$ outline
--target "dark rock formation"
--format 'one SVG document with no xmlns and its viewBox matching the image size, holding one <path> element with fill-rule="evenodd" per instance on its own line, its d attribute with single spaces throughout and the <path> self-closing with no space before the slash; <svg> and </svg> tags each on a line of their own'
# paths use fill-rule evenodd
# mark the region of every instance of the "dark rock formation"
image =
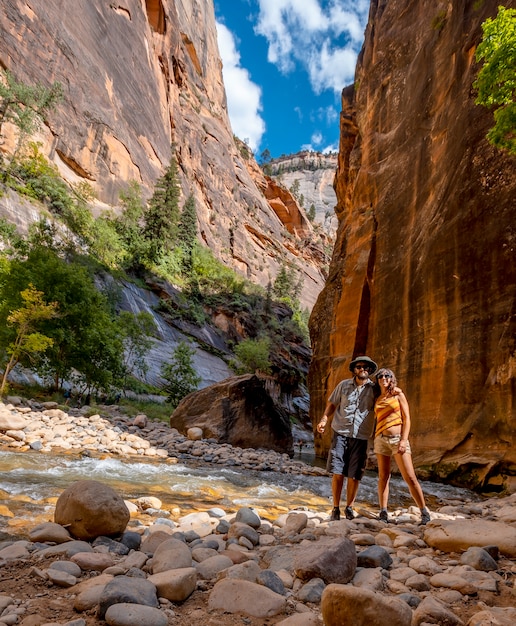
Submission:
<svg viewBox="0 0 516 626">
<path fill-rule="evenodd" d="M 243 448 L 263 448 L 293 454 L 293 441 L 289 419 L 285 411 L 274 402 L 266 387 L 266 380 L 254 375 L 244 375 L 227 379 L 197 392 L 192 393 L 183 399 L 170 418 L 170 426 L 185 434 L 189 427 L 200 427 L 205 438 L 214 438 L 220 443 L 226 443 Z"/>
<path fill-rule="evenodd" d="M 493 120 L 492 112 L 475 105 L 472 85 L 478 70 L 474 57 L 481 35 L 481 22 L 496 14 L 497 3 L 452 1 L 448 3 L 372 0 L 364 46 L 357 67 L 355 88 L 344 89 L 339 167 L 335 183 L 338 199 L 339 230 L 329 278 L 313 312 L 311 322 L 314 356 L 310 377 L 312 422 L 319 420 L 329 393 L 341 378 L 349 376 L 348 365 L 353 356 L 365 353 L 395 371 L 411 405 L 413 458 L 418 466 L 430 466 L 434 474 L 459 483 L 490 488 L 515 487 L 516 459 L 514 432 L 516 297 L 515 235 L 516 159 L 493 148 L 484 137 Z M 329 446 L 329 434 L 315 435 L 317 453 L 324 455 Z"/>
</svg>

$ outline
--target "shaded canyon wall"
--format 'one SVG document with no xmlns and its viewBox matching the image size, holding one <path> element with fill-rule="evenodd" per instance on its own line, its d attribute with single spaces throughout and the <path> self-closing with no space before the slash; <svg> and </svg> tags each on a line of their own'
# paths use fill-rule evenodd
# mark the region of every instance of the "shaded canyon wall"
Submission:
<svg viewBox="0 0 516 626">
<path fill-rule="evenodd" d="M 439 475 L 457 483 L 488 488 L 516 488 L 515 408 L 516 186 L 516 159 L 492 147 L 484 138 L 493 121 L 492 112 L 475 105 L 472 84 L 479 69 L 473 56 L 481 37 L 481 22 L 496 14 L 498 1 L 372 0 L 363 49 L 357 64 L 355 86 L 343 90 L 339 166 L 335 181 L 339 227 L 328 281 L 313 310 L 311 323 L 314 357 L 310 373 L 311 417 L 314 424 L 320 419 L 329 393 L 340 379 L 350 376 L 348 365 L 353 356 L 366 354 L 395 371 L 409 401 L 412 418 L 411 441 L 420 475 Z M 316 452 L 325 456 L 331 436 L 315 434 Z"/>
</svg>

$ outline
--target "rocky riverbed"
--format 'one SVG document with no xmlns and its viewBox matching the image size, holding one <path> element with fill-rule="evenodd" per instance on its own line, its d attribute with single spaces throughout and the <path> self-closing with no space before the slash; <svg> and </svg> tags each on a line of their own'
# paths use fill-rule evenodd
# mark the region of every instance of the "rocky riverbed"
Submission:
<svg viewBox="0 0 516 626">
<path fill-rule="evenodd" d="M 281 624 L 285 626 L 366 624 L 411 625 L 430 624 L 507 625 L 515 623 L 516 496 L 478 501 L 457 500 L 442 503 L 427 526 L 418 525 L 419 513 L 411 508 L 397 511 L 388 524 L 378 521 L 369 511 L 358 509 L 355 520 L 328 521 L 328 513 L 303 507 L 281 513 L 248 507 L 229 512 L 218 507 L 185 515 L 176 507 L 168 507 L 151 495 L 124 502 L 131 513 L 125 532 L 112 538 L 79 539 L 54 520 L 53 512 L 33 525 L 19 525 L 8 507 L 0 510 L 3 531 L 0 541 L 0 625 L 43 626 L 89 626 L 106 623 L 116 626 L 191 625 L 200 624 L 223 626 Z M 149 422 L 143 415 L 131 420 L 112 407 L 106 415 L 90 415 L 88 408 L 66 412 L 57 407 L 14 398 L 0 408 L 0 445 L 4 448 L 48 454 L 62 450 L 95 455 L 117 455 L 228 464 L 251 469 L 273 469 L 282 473 L 322 472 L 277 453 L 237 449 L 202 440 L 189 439 L 160 423 Z"/>
</svg>

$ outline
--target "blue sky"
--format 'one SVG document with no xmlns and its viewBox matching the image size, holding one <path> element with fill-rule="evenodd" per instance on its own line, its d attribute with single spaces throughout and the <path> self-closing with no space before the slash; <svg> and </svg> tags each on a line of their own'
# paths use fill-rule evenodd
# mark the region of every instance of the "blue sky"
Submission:
<svg viewBox="0 0 516 626">
<path fill-rule="evenodd" d="M 223 62 L 223 73 L 228 102 L 228 110 L 234 134 L 246 141 L 258 156 L 267 148 L 273 157 L 308 149 L 322 151 L 338 150 L 340 97 L 343 87 L 353 82 L 356 59 L 362 45 L 369 8 L 370 0 L 214 0 L 220 54 Z"/>
</svg>

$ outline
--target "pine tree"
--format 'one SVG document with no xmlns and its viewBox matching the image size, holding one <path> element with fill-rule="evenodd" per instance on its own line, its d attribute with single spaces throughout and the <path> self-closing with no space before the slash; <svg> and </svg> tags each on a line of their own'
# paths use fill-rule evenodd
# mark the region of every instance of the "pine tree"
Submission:
<svg viewBox="0 0 516 626">
<path fill-rule="evenodd" d="M 282 265 L 275 279 L 273 284 L 272 291 L 273 295 L 277 298 L 287 298 L 291 296 L 293 285 L 292 273 L 287 271 L 286 265 Z"/>
<path fill-rule="evenodd" d="M 179 218 L 180 214 L 179 210 L 180 188 L 178 178 L 178 168 L 176 158 L 172 156 L 170 164 L 163 176 L 158 179 L 153 195 L 149 201 L 149 205 L 144 215 L 143 237 L 149 242 L 149 248 L 147 252 L 149 262 L 157 263 L 166 251 L 171 250 L 176 243 Z"/>
<path fill-rule="evenodd" d="M 178 240 L 183 251 L 183 269 L 186 275 L 191 274 L 193 263 L 193 251 L 197 235 L 197 215 L 194 194 L 190 194 L 184 205 L 179 222 L 178 229 Z"/>
</svg>

